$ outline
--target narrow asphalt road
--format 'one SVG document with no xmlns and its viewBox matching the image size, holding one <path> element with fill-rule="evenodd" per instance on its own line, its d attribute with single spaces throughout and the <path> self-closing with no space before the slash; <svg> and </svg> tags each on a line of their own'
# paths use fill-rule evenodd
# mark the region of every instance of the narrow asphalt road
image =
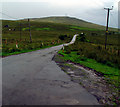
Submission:
<svg viewBox="0 0 120 107">
<path fill-rule="evenodd" d="M 57 46 L 32 52 L 27 53 L 18 55 L 9 56 L 2 59 L 2 74 L 3 82 L 2 80 L 3 86 L 2 84 L 3 93 L 2 102 L 3 100 L 3 105 L 98 105 L 98 102 L 95 97 L 86 91 L 83 87 L 78 84 L 71 81 L 69 76 L 60 69 L 52 59 L 55 53 L 62 48 L 63 45 L 58 45 L 60 46 Z M 77 35 L 75 35 L 73 40 L 75 40 L 75 39 Z M 72 40 L 71 43 L 73 43 Z"/>
</svg>

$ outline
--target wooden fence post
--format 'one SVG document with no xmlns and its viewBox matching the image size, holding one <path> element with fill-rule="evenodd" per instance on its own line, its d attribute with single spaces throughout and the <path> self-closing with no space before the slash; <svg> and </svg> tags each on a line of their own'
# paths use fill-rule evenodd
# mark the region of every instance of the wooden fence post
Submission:
<svg viewBox="0 0 120 107">
<path fill-rule="evenodd" d="M 16 48 L 18 48 L 18 44 L 16 39 Z"/>
</svg>

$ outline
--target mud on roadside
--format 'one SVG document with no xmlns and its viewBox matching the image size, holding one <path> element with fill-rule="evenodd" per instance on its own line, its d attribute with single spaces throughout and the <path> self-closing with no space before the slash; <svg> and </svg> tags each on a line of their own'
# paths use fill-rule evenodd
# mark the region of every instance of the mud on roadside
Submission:
<svg viewBox="0 0 120 107">
<path fill-rule="evenodd" d="M 105 105 L 117 105 L 115 104 L 119 105 L 118 98 L 119 97 L 118 94 L 118 89 L 114 88 L 114 86 L 110 84 L 108 84 L 105 78 L 100 74 L 96 72 L 95 71 L 88 68 L 86 68 L 80 65 L 73 63 L 69 61 L 66 61 L 60 57 L 64 57 L 58 54 L 55 54 L 55 55 L 52 60 L 54 60 L 61 69 L 71 77 L 71 81 L 78 83 L 83 86 L 86 90 L 96 97 L 96 98 L 100 104 Z"/>
</svg>

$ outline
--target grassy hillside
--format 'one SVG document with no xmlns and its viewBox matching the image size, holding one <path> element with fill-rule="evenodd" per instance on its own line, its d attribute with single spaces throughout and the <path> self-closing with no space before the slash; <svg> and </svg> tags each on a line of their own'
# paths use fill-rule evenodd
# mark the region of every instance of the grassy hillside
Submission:
<svg viewBox="0 0 120 107">
<path fill-rule="evenodd" d="M 103 30 L 107 29 L 105 28 L 107 27 L 103 26 L 95 24 L 82 20 L 72 17 L 46 17 L 44 18 L 35 18 L 31 19 L 32 21 L 45 22 L 58 23 L 66 24 L 71 25 L 79 26 L 82 27 L 93 28 L 97 29 L 95 28 Z M 116 30 L 114 31 L 118 30 L 113 28 L 108 28 L 111 30 Z"/>
<path fill-rule="evenodd" d="M 104 44 L 105 36 L 105 31 L 100 29 L 99 27 L 94 28 L 82 27 L 86 24 L 91 24 L 83 21 L 80 22 L 84 24 L 81 24 L 81 26 L 78 26 L 62 23 L 64 21 L 64 17 L 63 20 L 59 20 L 62 18 L 58 18 L 60 23 L 53 23 L 54 21 L 51 23 L 52 22 L 36 21 L 40 19 L 31 19 L 30 22 L 31 26 L 30 26 L 32 38 L 32 43 L 30 43 L 29 30 L 29 24 L 27 20 L 11 21 L 7 20 L 3 20 L 2 23 L 2 33 L 3 47 L 2 45 L 3 51 L 3 55 L 11 53 L 18 51 L 24 50 L 28 50 L 37 49 L 41 47 L 47 46 L 51 46 L 62 43 L 69 42 L 72 37 L 74 34 L 84 32 L 86 36 L 89 40 L 91 42 L 95 42 L 99 44 Z M 110 36 L 109 34 L 108 41 L 108 45 L 112 45 L 115 47 L 117 46 L 118 36 L 113 34 L 115 33 L 113 32 L 112 31 Z M 67 38 L 63 40 L 60 40 L 59 36 L 61 35 L 67 35 Z M 74 20 L 73 22 L 78 19 L 66 18 L 69 20 L 67 21 L 65 21 L 71 23 L 70 22 L 70 20 Z M 16 42 L 18 43 L 19 49 L 16 49 Z M 21 26 L 20 28 L 20 24 L 21 22 Z M 48 18 L 44 19 L 47 20 L 47 19 Z M 44 46 L 41 45 L 45 44 L 44 45 Z M 56 18 L 55 19 L 56 21 Z"/>
<path fill-rule="evenodd" d="M 76 29 L 71 29 L 69 25 L 53 23 L 43 22 L 30 21 L 31 26 L 30 26 L 32 38 L 32 43 L 30 43 L 30 40 L 29 25 L 28 21 L 22 20 L 17 21 L 3 20 L 2 23 L 2 55 L 5 56 L 18 53 L 26 52 L 42 48 L 56 45 L 64 43 L 69 42 L 74 34 L 78 32 L 76 31 L 81 32 Z M 62 35 L 67 35 L 64 40 L 62 40 L 58 37 Z M 16 41 L 18 45 L 18 48 L 16 48 Z M 20 28 L 20 24 L 21 22 L 21 26 Z"/>
</svg>

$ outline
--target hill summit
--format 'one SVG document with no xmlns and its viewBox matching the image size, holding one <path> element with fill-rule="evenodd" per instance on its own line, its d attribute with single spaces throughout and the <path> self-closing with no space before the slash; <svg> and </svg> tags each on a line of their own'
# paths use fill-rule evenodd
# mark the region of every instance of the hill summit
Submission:
<svg viewBox="0 0 120 107">
<path fill-rule="evenodd" d="M 79 19 L 72 17 L 67 17 L 57 16 L 55 17 L 51 17 L 37 18 L 33 18 L 31 19 L 32 21 L 45 22 L 58 23 L 70 25 L 73 25 L 83 27 L 91 28 L 95 28 L 103 30 L 105 30 L 105 26 L 100 25 L 89 22 Z"/>
</svg>

